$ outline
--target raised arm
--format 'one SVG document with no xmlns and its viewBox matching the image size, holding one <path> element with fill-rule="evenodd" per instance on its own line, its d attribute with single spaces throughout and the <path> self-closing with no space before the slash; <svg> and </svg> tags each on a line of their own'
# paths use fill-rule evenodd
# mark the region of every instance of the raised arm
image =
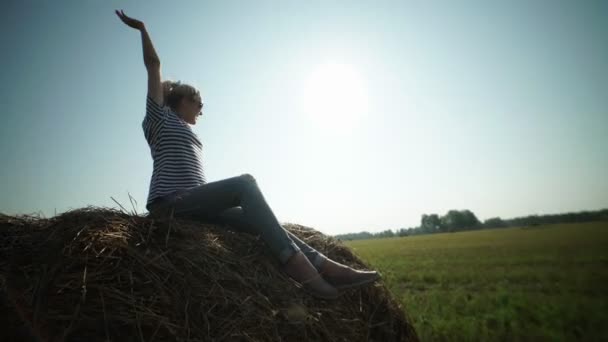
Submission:
<svg viewBox="0 0 608 342">
<path fill-rule="evenodd" d="M 148 33 L 143 22 L 126 16 L 122 10 L 120 11 L 116 10 L 116 13 L 121 20 L 127 25 L 141 32 L 143 52 L 144 63 L 146 67 L 148 75 L 148 95 L 158 104 L 162 106 L 164 101 L 161 77 L 161 65 Z"/>
</svg>

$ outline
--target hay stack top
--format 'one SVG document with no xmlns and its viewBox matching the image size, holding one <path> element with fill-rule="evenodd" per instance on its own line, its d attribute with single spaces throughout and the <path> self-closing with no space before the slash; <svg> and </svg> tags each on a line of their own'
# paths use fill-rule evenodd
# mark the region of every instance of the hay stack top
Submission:
<svg viewBox="0 0 608 342">
<path fill-rule="evenodd" d="M 88 207 L 70 211 L 49 219 L 24 215 L 18 216 L 0 215 L 0 282 L 3 292 L 3 317 L 11 317 L 16 330 L 25 324 L 29 333 L 44 341 L 79 340 L 206 341 L 210 340 L 293 341 L 307 340 L 326 341 L 402 341 L 417 340 L 404 312 L 382 284 L 346 292 L 336 301 L 326 301 L 313 298 L 282 273 L 262 241 L 256 236 L 228 231 L 230 227 L 183 220 L 155 219 L 104 208 Z M 354 267 L 367 268 L 349 249 L 336 240 L 307 227 L 285 223 L 286 228 L 332 259 Z M 21 330 L 2 334 L 21 334 Z"/>
</svg>

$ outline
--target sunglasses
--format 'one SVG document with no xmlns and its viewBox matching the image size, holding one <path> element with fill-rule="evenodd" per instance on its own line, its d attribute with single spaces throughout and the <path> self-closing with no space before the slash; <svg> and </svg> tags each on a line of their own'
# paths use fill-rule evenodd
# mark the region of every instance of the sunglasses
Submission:
<svg viewBox="0 0 608 342">
<path fill-rule="evenodd" d="M 203 108 L 204 103 L 195 99 L 190 99 L 190 101 L 191 101 L 198 105 L 198 108 L 201 109 Z"/>
</svg>

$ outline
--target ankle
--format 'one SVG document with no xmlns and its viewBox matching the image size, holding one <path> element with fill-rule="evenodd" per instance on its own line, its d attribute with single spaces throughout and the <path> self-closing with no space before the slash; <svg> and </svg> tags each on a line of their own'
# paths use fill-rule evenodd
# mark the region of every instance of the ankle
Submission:
<svg viewBox="0 0 608 342">
<path fill-rule="evenodd" d="M 300 251 L 295 251 L 287 260 L 284 264 L 284 266 L 288 267 L 288 266 L 300 263 L 303 261 L 301 257 L 305 255 Z"/>
<path fill-rule="evenodd" d="M 309 279 L 318 275 L 319 273 L 316 268 L 312 265 L 306 256 L 300 251 L 298 251 L 285 263 L 284 268 L 285 272 L 291 277 L 297 280 Z"/>
</svg>

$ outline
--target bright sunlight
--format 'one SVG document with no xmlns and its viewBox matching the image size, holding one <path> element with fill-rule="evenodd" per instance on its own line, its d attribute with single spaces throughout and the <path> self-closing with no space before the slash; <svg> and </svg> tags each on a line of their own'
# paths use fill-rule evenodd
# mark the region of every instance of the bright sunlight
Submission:
<svg viewBox="0 0 608 342">
<path fill-rule="evenodd" d="M 305 113 L 315 126 L 332 133 L 343 132 L 347 133 L 353 130 L 359 122 L 367 113 L 369 100 L 364 80 L 353 66 L 342 63 L 329 62 L 316 67 L 305 81 L 302 94 L 302 105 Z"/>
</svg>

